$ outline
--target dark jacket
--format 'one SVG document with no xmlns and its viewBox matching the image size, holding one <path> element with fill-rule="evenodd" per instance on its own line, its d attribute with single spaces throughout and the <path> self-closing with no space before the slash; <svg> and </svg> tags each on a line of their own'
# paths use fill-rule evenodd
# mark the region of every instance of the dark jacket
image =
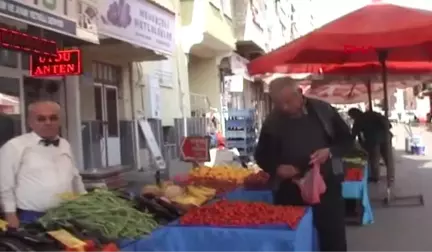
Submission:
<svg viewBox="0 0 432 252">
<path fill-rule="evenodd" d="M 338 175 L 343 173 L 343 167 L 341 158 L 352 149 L 354 143 L 354 139 L 351 134 L 348 126 L 336 110 L 329 104 L 320 100 L 310 98 L 306 98 L 305 107 L 308 114 L 317 116 L 329 139 L 333 173 Z M 258 144 L 255 154 L 255 159 L 258 165 L 264 170 L 272 175 L 273 175 L 277 167 L 280 153 L 278 149 L 281 144 L 280 142 L 282 138 L 280 134 L 284 129 L 279 126 L 284 124 L 279 123 L 282 117 L 281 117 L 278 111 L 272 111 L 266 119 L 262 127 Z"/>
<path fill-rule="evenodd" d="M 377 112 L 372 111 L 368 111 L 355 118 L 352 129 L 352 135 L 359 138 L 360 144 L 365 148 L 372 147 L 378 144 L 385 143 L 390 136 L 391 138 L 391 130 L 392 126 L 388 118 Z"/>
</svg>

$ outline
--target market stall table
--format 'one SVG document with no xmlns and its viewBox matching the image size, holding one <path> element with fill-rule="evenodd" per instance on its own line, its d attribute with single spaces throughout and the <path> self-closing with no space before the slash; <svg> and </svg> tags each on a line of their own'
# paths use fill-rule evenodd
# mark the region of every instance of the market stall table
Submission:
<svg viewBox="0 0 432 252">
<path fill-rule="evenodd" d="M 366 166 L 364 169 L 364 175 L 361 181 L 344 181 L 342 185 L 342 191 L 344 199 L 356 199 L 360 200 L 363 208 L 362 225 L 372 224 L 374 221 L 373 213 L 370 201 L 368 191 L 368 169 Z"/>
<path fill-rule="evenodd" d="M 295 230 L 292 230 L 285 226 L 274 226 L 272 225 L 252 228 L 246 227 L 209 227 L 187 226 L 181 226 L 176 222 L 156 230 L 148 237 L 141 240 L 130 242 L 125 241 L 121 246 L 123 251 L 312 251 L 317 250 L 317 238 L 316 233 L 313 227 L 312 212 L 308 207 L 304 216 Z M 227 194 L 225 198 L 229 200 L 235 200 L 272 202 L 272 198 L 271 193 L 263 191 L 246 191 L 242 189 L 238 189 L 231 193 Z"/>
</svg>

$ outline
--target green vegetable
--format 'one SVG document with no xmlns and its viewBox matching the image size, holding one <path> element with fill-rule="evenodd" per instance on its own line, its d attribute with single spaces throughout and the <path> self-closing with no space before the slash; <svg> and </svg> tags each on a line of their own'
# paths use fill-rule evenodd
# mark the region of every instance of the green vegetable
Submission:
<svg viewBox="0 0 432 252">
<path fill-rule="evenodd" d="M 42 217 L 37 221 L 46 228 L 60 223 L 68 225 L 70 220 L 72 220 L 94 231 L 98 231 L 107 238 L 115 239 L 124 238 L 134 238 L 148 234 L 158 226 L 152 215 L 147 212 L 141 212 L 135 209 L 132 203 L 124 199 L 119 198 L 115 193 L 105 190 L 97 190 L 81 196 L 76 199 L 64 202 L 63 204 L 56 208 L 50 210 Z"/>
</svg>

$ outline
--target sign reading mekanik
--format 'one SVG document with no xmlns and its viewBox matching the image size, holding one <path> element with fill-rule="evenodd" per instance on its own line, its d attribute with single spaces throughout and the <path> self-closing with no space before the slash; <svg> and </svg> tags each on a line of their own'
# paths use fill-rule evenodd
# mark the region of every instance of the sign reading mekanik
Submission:
<svg viewBox="0 0 432 252">
<path fill-rule="evenodd" d="M 79 75 L 82 73 L 81 58 L 81 52 L 77 48 L 72 50 L 59 50 L 56 57 L 39 56 L 31 55 L 30 64 L 30 71 L 32 76 L 62 76 Z"/>
</svg>

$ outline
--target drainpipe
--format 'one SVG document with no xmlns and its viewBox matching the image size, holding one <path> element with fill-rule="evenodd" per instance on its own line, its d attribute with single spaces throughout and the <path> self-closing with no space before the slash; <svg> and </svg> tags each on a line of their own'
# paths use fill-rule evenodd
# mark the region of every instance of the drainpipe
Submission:
<svg viewBox="0 0 432 252">
<path fill-rule="evenodd" d="M 135 103 L 134 90 L 136 85 L 135 84 L 133 78 L 133 62 L 129 62 L 128 64 L 129 72 L 129 85 L 130 91 L 131 105 L 132 113 L 133 131 L 135 140 L 134 143 L 134 155 L 136 160 L 135 161 L 135 168 L 136 170 L 140 170 L 141 165 L 141 161 L 139 156 L 140 144 L 140 138 L 138 124 L 138 120 L 136 115 L 137 111 L 136 110 Z M 139 81 L 138 79 L 137 82 Z"/>
</svg>

